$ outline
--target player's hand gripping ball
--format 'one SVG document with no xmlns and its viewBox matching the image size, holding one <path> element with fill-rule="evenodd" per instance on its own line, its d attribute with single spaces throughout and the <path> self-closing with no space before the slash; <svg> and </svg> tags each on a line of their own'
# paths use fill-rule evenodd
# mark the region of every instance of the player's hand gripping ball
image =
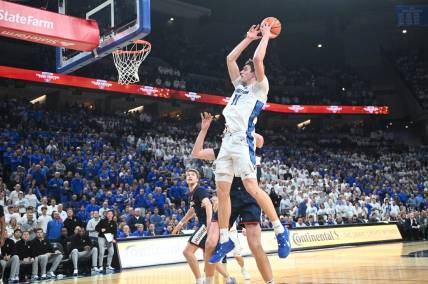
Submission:
<svg viewBox="0 0 428 284">
<path fill-rule="evenodd" d="M 281 23 L 277 18 L 273 17 L 267 17 L 262 21 L 261 25 L 267 25 L 271 26 L 271 33 L 270 37 L 271 39 L 275 38 L 280 34 L 281 30 Z"/>
</svg>

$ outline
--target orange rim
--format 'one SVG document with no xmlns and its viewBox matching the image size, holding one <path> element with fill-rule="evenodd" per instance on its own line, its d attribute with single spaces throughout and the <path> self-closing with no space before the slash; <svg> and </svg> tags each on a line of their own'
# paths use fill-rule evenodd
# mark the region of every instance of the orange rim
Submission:
<svg viewBox="0 0 428 284">
<path fill-rule="evenodd" d="M 151 49 L 151 45 L 150 42 L 143 40 L 138 40 L 134 41 L 134 44 L 142 44 L 146 45 L 146 47 L 140 50 L 133 51 L 119 50 L 121 49 L 113 51 L 114 54 L 131 54 L 142 53 L 147 51 Z"/>
</svg>

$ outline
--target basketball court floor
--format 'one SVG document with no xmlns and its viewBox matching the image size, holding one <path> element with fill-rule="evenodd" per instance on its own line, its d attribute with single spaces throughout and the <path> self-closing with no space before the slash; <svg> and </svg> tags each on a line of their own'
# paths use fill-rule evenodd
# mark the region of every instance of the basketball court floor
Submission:
<svg viewBox="0 0 428 284">
<path fill-rule="evenodd" d="M 327 249 L 292 253 L 286 260 L 281 260 L 275 255 L 269 256 L 275 278 L 275 283 L 389 283 L 428 283 L 428 242 L 414 242 L 412 243 L 396 243 Z M 181 264 L 140 269 L 125 270 L 121 273 L 60 281 L 64 284 L 68 284 L 77 282 L 85 284 L 135 284 L 140 283 L 149 284 L 187 284 L 195 282 L 191 272 L 187 265 Z M 228 269 L 232 276 L 236 276 L 238 283 L 251 283 L 260 284 L 264 283 L 257 270 L 256 264 L 252 256 L 245 258 L 247 268 L 250 272 L 252 277 L 251 281 L 244 281 L 237 263 L 233 259 L 228 261 Z M 216 276 L 216 283 L 223 283 L 222 277 Z M 202 270 L 202 263 L 199 264 Z"/>
</svg>

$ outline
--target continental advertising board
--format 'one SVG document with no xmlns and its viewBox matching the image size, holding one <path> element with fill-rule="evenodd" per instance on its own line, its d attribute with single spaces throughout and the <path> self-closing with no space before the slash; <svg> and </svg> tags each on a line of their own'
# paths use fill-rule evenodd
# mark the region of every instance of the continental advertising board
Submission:
<svg viewBox="0 0 428 284">
<path fill-rule="evenodd" d="M 290 231 L 290 240 L 292 244 L 292 250 L 316 249 L 325 247 L 382 242 L 389 241 L 398 241 L 402 239 L 396 224 L 380 224 L 378 225 L 346 226 L 324 227 L 319 227 L 304 229 L 295 229 Z M 119 255 L 122 268 L 132 268 L 166 264 L 181 263 L 186 261 L 182 253 L 190 236 L 177 236 L 175 237 L 164 237 L 139 239 L 120 241 L 118 244 Z M 261 237 L 264 250 L 269 253 L 274 253 L 277 249 L 277 245 L 276 240 L 272 231 L 263 231 Z M 252 255 L 245 236 L 239 234 L 240 241 L 243 248 L 242 256 Z M 202 251 L 198 250 L 196 255 L 199 260 L 202 260 Z"/>
</svg>

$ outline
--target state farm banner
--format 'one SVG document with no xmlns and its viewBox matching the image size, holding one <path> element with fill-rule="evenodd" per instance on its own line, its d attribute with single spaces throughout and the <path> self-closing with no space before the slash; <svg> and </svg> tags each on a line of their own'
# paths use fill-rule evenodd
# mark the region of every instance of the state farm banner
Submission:
<svg viewBox="0 0 428 284">
<path fill-rule="evenodd" d="M 92 78 L 81 77 L 61 74 L 17 68 L 12 67 L 0 66 L 0 77 L 52 84 L 58 85 L 78 87 L 82 88 L 138 95 L 152 97 L 167 99 L 175 99 L 185 101 L 221 105 L 226 105 L 230 98 L 216 95 L 164 88 L 131 84 L 129 85 L 121 85 L 116 82 Z M 286 105 L 268 102 L 264 107 L 265 111 L 296 114 L 338 114 L 379 115 L 386 115 L 390 112 L 387 106 L 336 106 L 314 105 Z"/>
<path fill-rule="evenodd" d="M 0 1 L 0 35 L 7 37 L 29 41 L 42 44 L 68 48 L 81 51 L 90 51 L 98 47 L 99 43 L 99 29 L 96 21 L 77 18 L 39 9 L 17 4 L 4 1 Z"/>
</svg>

